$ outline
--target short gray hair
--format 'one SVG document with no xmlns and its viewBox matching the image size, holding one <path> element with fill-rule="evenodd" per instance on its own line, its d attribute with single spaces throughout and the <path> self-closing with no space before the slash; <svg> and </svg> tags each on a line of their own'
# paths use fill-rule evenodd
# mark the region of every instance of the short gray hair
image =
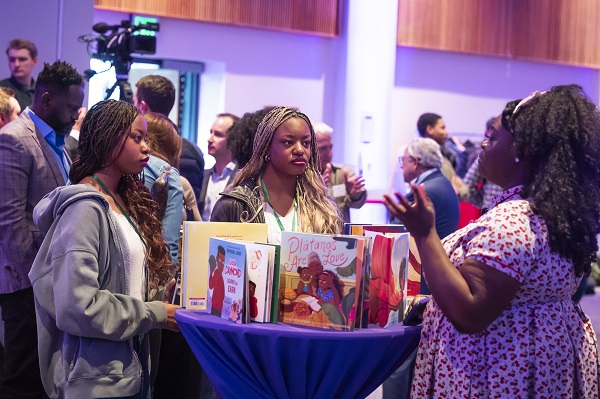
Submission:
<svg viewBox="0 0 600 399">
<path fill-rule="evenodd" d="M 441 168 L 442 166 L 443 158 L 439 144 L 431 138 L 417 138 L 409 143 L 407 149 L 409 156 L 419 159 L 422 166 L 432 168 Z"/>
<path fill-rule="evenodd" d="M 314 124 L 313 125 L 313 129 L 316 134 L 324 134 L 331 135 L 333 132 L 333 128 L 323 122 L 319 122 Z"/>
</svg>

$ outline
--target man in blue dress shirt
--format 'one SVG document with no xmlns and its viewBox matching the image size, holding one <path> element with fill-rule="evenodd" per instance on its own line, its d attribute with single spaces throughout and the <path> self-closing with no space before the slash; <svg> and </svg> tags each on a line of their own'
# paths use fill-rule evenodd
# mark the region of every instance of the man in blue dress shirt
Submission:
<svg viewBox="0 0 600 399">
<path fill-rule="evenodd" d="M 46 64 L 38 77 L 32 105 L 24 110 L 18 118 L 0 129 L 0 304 L 4 321 L 5 353 L 4 369 L 0 383 L 0 397 L 45 397 L 40 378 L 38 359 L 36 321 L 33 292 L 28 276 L 31 266 L 44 237 L 33 221 L 32 215 L 33 209 L 40 199 L 55 188 L 66 184 L 70 167 L 69 159 L 64 150 L 64 141 L 77 119 L 84 97 L 82 78 L 71 65 L 60 60 L 50 64 Z"/>
</svg>

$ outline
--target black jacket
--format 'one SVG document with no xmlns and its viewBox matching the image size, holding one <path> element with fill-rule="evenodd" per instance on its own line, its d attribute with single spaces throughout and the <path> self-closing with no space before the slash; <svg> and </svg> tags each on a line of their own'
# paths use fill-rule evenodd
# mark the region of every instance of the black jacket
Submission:
<svg viewBox="0 0 600 399">
<path fill-rule="evenodd" d="M 217 201 L 212 211 L 210 221 L 213 222 L 240 222 L 265 223 L 265 218 L 263 208 L 263 203 L 260 197 L 256 183 L 253 179 L 247 179 L 237 186 L 230 188 L 221 194 L 221 198 Z"/>
<path fill-rule="evenodd" d="M 190 183 L 197 199 L 199 198 L 204 176 L 204 166 L 205 164 L 201 150 L 196 145 L 184 138 L 182 138 L 182 149 L 180 157 L 179 171 L 181 176 L 185 177 Z"/>
</svg>

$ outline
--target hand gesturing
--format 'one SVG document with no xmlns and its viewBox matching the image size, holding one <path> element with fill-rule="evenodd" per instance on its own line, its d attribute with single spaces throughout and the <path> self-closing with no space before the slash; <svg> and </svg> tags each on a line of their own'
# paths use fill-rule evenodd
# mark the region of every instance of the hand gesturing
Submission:
<svg viewBox="0 0 600 399">
<path fill-rule="evenodd" d="M 425 236 L 430 233 L 431 229 L 435 229 L 435 213 L 433 204 L 427 195 L 423 185 L 418 186 L 413 184 L 412 189 L 415 200 L 413 205 L 404 197 L 396 191 L 395 195 L 400 202 L 396 203 L 389 194 L 384 194 L 384 202 L 389 211 L 401 221 L 407 228 L 413 236 Z"/>
<path fill-rule="evenodd" d="M 353 196 L 362 192 L 365 190 L 365 181 L 362 175 L 355 175 L 349 178 L 349 174 L 347 170 L 344 170 L 345 186 L 346 184 L 346 191 L 349 196 Z"/>
<path fill-rule="evenodd" d="M 331 163 L 328 163 L 323 171 L 322 176 L 325 186 L 330 187 L 331 179 L 332 166 Z"/>
</svg>

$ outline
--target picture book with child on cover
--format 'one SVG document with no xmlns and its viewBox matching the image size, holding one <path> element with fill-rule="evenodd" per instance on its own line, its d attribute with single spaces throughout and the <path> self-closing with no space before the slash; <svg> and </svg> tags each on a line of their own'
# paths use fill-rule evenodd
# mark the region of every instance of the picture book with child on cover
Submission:
<svg viewBox="0 0 600 399">
<path fill-rule="evenodd" d="M 368 246 L 368 238 L 353 236 L 339 236 L 282 231 L 279 279 L 279 321 L 292 324 L 345 331 L 353 331 L 355 324 L 355 320 L 361 288 L 362 277 L 361 272 L 364 265 L 365 251 Z"/>
<path fill-rule="evenodd" d="M 183 225 L 182 274 L 181 280 L 182 290 L 182 307 L 192 310 L 207 310 L 207 303 L 209 259 L 209 239 L 213 237 L 262 242 L 267 242 L 267 225 L 260 223 L 207 222 L 186 222 Z"/>
<path fill-rule="evenodd" d="M 277 269 L 275 263 L 278 259 L 277 252 L 279 246 L 268 244 L 244 242 L 247 254 L 248 296 L 249 305 L 248 310 L 245 314 L 247 322 L 251 321 L 256 322 L 277 322 L 276 315 L 272 321 L 271 317 L 273 302 L 273 282 L 278 279 L 275 273 Z M 274 305 L 277 306 L 276 300 Z"/>
<path fill-rule="evenodd" d="M 211 314 L 215 315 L 224 319 L 232 321 L 238 324 L 242 324 L 244 311 L 246 307 L 247 276 L 246 271 L 246 249 L 244 244 L 226 239 L 210 238 L 209 249 L 209 259 L 207 307 Z"/>
</svg>

